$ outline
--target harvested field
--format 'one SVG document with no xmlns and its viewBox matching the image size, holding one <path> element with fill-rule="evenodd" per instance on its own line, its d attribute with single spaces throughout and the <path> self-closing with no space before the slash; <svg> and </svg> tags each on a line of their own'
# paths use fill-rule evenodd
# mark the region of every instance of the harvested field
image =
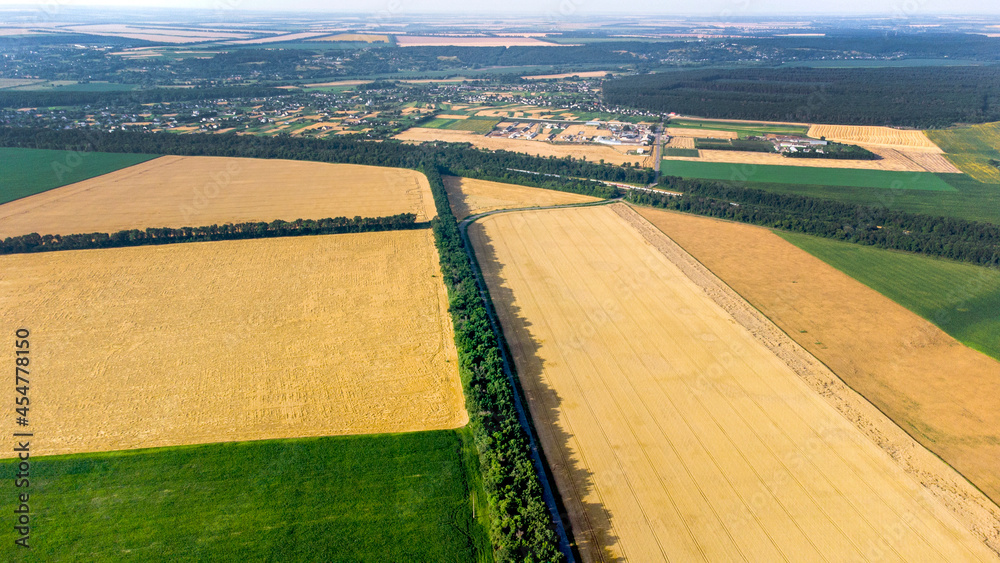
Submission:
<svg viewBox="0 0 1000 563">
<path fill-rule="evenodd" d="M 818 139 L 823 137 L 831 141 L 853 144 L 871 145 L 895 148 L 904 148 L 911 147 L 931 149 L 941 152 L 939 148 L 921 130 L 903 130 L 878 126 L 811 125 L 807 136 Z"/>
<path fill-rule="evenodd" d="M 401 47 L 424 46 L 454 46 L 487 47 L 534 46 L 549 46 L 558 47 L 564 45 L 543 41 L 528 37 L 486 37 L 464 36 L 430 36 L 408 35 L 396 35 L 397 45 Z"/>
<path fill-rule="evenodd" d="M 571 193 L 468 178 L 445 176 L 444 181 L 453 213 L 459 221 L 468 216 L 500 209 L 560 205 L 600 201 L 601 198 Z"/>
<path fill-rule="evenodd" d="M 310 39 L 312 41 L 326 41 L 339 42 L 343 41 L 350 42 L 383 43 L 389 42 L 389 36 L 382 34 L 367 34 L 345 33 L 331 35 Z"/>
<path fill-rule="evenodd" d="M 665 134 L 674 137 L 706 138 L 729 139 L 739 139 L 738 133 L 731 131 L 690 128 L 667 127 L 664 131 Z"/>
<path fill-rule="evenodd" d="M 674 136 L 664 145 L 665 148 L 688 149 L 695 149 L 695 142 L 693 137 L 686 137 Z"/>
<path fill-rule="evenodd" d="M 393 138 L 411 142 L 440 141 L 469 143 L 476 147 L 494 150 L 504 150 L 532 155 L 581 158 L 585 156 L 589 162 L 597 162 L 603 159 L 608 163 L 621 165 L 627 162 L 644 167 L 652 167 L 652 158 L 648 156 L 626 155 L 608 146 L 573 144 L 555 144 L 539 141 L 532 141 L 499 137 L 488 137 L 478 134 L 454 130 L 435 129 L 414 127 L 399 134 Z"/>
<path fill-rule="evenodd" d="M 475 222 L 469 230 L 517 366 L 544 449 L 566 505 L 584 561 L 863 560 L 996 560 L 996 554 L 784 362 L 812 357 L 789 357 L 791 344 L 757 338 L 782 338 L 781 331 L 743 328 L 755 311 L 740 300 L 726 298 L 692 259 L 623 205 L 501 214 Z M 925 452 L 931 471 L 951 471 Z"/>
<path fill-rule="evenodd" d="M 557 74 L 535 75 L 523 76 L 520 78 L 531 80 L 535 80 L 558 79 L 576 77 L 584 78 L 599 77 L 605 76 L 610 71 L 586 71 L 582 72 L 576 72 Z"/>
<path fill-rule="evenodd" d="M 705 162 L 806 167 L 821 168 L 844 168 L 868 170 L 923 172 L 927 171 L 923 166 L 892 149 L 877 147 L 867 147 L 882 156 L 883 160 L 850 160 L 815 158 L 789 158 L 777 153 L 770 153 L 728 150 L 700 150 L 700 157 L 694 157 L 689 159 Z M 684 157 L 674 157 L 669 160 L 684 160 Z"/>
<path fill-rule="evenodd" d="M 321 32 L 302 32 L 298 33 L 283 34 L 272 36 L 253 39 L 239 40 L 228 42 L 230 44 L 265 44 L 270 43 L 296 41 L 313 38 L 324 34 Z"/>
<path fill-rule="evenodd" d="M 174 29 L 163 27 L 152 27 L 120 24 L 90 24 L 85 25 L 70 26 L 63 29 L 79 33 L 94 35 L 119 37 L 166 43 L 188 43 L 230 39 L 246 39 L 250 36 L 246 33 L 211 31 L 198 31 L 186 29 Z"/>
<path fill-rule="evenodd" d="M 914 313 L 763 228 L 638 207 L 639 212 L 677 242 L 781 328 L 917 440 L 943 458 L 994 500 L 1000 499 L 1000 409 L 996 409 L 996 397 L 1000 396 L 1000 362 L 964 346 Z"/>
<path fill-rule="evenodd" d="M 957 167 L 942 154 L 938 153 L 899 149 L 896 152 L 915 163 L 928 172 L 961 174 L 964 172 Z M 870 149 L 874 152 L 879 152 L 881 155 L 881 150 L 893 150 L 891 149 Z"/>
<path fill-rule="evenodd" d="M 132 228 L 197 226 L 235 222 L 310 219 L 344 216 L 382 216 L 415 212 L 418 221 L 429 221 L 436 213 L 426 177 L 412 170 L 357 165 L 241 158 L 165 156 L 108 174 L 28 197 L 0 206 L 0 238 L 36 232 L 43 234 L 66 234 L 92 232 L 110 232 Z"/>
<path fill-rule="evenodd" d="M 12 255 L 0 257 L 0 326 L 27 327 L 32 331 L 32 361 L 45 377 L 31 387 L 32 423 L 39 441 L 35 454 L 46 455 L 229 441 L 457 428 L 467 422 L 444 286 L 430 229 Z M 13 420 L 7 419 L 1 428 L 10 432 Z"/>
</svg>

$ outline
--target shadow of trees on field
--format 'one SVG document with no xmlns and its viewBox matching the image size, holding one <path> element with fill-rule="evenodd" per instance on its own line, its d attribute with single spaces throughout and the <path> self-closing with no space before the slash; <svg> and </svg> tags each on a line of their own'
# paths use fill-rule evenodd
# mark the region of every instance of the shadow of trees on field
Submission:
<svg viewBox="0 0 1000 563">
<path fill-rule="evenodd" d="M 520 394 L 527 409 L 530 405 L 531 422 L 542 448 L 541 456 L 556 482 L 551 483 L 562 518 L 576 550 L 584 555 L 583 560 L 619 563 L 625 560 L 614 555 L 612 548 L 618 545 L 619 539 L 612 532 L 610 522 L 611 512 L 600 502 L 586 502 L 584 498 L 594 492 L 593 472 L 571 457 L 570 442 L 572 435 L 554 422 L 560 420 L 560 408 L 564 400 L 541 378 L 547 362 L 539 356 L 539 335 L 532 332 L 532 324 L 515 304 L 515 295 L 506 278 L 500 274 L 498 257 L 492 239 L 478 221 L 469 226 L 469 240 L 473 241 L 478 262 L 487 281 L 493 309 L 503 328 L 503 344 L 513 361 Z M 554 343 L 559 346 L 568 344 Z"/>
</svg>

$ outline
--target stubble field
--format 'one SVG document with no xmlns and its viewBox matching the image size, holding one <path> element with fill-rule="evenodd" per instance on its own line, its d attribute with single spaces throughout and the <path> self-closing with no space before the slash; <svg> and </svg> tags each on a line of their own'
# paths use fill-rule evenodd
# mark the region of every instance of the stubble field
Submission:
<svg viewBox="0 0 1000 563">
<path fill-rule="evenodd" d="M 881 146 L 887 146 L 891 148 L 908 147 L 929 149 L 938 152 L 942 152 L 940 148 L 921 130 L 904 130 L 878 126 L 817 125 L 812 125 L 809 129 L 807 136 L 818 139 L 824 136 L 827 140 L 845 143 Z"/>
<path fill-rule="evenodd" d="M 311 219 L 344 216 L 370 217 L 414 213 L 419 221 L 426 221 L 436 215 L 429 185 L 424 175 L 411 170 L 357 165 L 243 158 L 166 156 L 108 174 L 21 199 L 0 207 L 0 237 L 15 236 L 35 232 L 42 234 L 68 234 L 166 227 L 198 226 L 236 222 Z"/>
<path fill-rule="evenodd" d="M 949 463 L 995 501 L 1000 500 L 1000 413 L 995 400 L 1000 394 L 1000 362 L 959 343 L 936 326 L 764 228 L 645 208 L 636 209 L 774 322 L 791 337 L 886 414 L 914 438 Z M 958 292 L 977 290 L 980 286 L 953 288 Z"/>
<path fill-rule="evenodd" d="M 39 374 L 31 389 L 32 425 L 39 442 L 33 456 L 227 441 L 455 428 L 467 422 L 445 292 L 430 229 L 416 230 L 14 255 L 0 257 L 0 326 L 30 328 L 34 364 Z M 14 421 L 8 418 L 1 427 L 7 433 Z"/>
<path fill-rule="evenodd" d="M 600 198 L 577 194 L 467 178 L 444 176 L 443 180 L 453 212 L 459 221 L 468 216 L 500 209 L 527 207 L 560 205 L 600 201 Z"/>
<path fill-rule="evenodd" d="M 860 431 L 800 379 L 794 371 L 739 324 L 658 247 L 654 246 L 611 206 L 500 214 L 475 222 L 469 230 L 516 363 L 542 443 L 564 498 L 584 561 L 758 560 L 995 559 L 994 555 Z"/>
</svg>

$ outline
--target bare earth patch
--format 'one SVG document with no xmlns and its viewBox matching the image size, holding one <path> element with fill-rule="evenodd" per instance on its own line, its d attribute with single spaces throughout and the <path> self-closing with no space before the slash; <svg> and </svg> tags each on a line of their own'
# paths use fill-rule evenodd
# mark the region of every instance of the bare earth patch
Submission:
<svg viewBox="0 0 1000 563">
<path fill-rule="evenodd" d="M 32 454 L 47 455 L 229 441 L 328 435 L 397 432 L 460 427 L 467 422 L 445 292 L 430 229 L 421 230 L 184 244 L 150 247 L 73 251 L 0 257 L 0 327 L 30 329 L 33 375 L 31 383 Z M 0 427 L 7 435 L 14 431 L 12 417 L 5 417 Z M 0 458 L 15 455 L 6 448 Z"/>
</svg>

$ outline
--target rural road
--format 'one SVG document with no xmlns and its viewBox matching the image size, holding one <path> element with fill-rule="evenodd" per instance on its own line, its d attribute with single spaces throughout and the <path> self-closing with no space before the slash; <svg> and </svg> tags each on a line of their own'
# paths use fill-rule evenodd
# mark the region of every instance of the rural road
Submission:
<svg viewBox="0 0 1000 563">
<path fill-rule="evenodd" d="M 592 203 L 496 210 L 470 216 L 462 220 L 459 224 L 460 235 L 467 254 L 476 272 L 476 280 L 481 297 L 485 303 L 491 326 L 498 341 L 505 344 L 501 347 L 503 369 L 514 391 L 514 402 L 520 424 L 525 430 L 528 436 L 533 463 L 537 472 L 541 477 L 543 496 L 554 522 L 559 540 L 560 551 L 564 554 L 568 563 L 577 563 L 552 489 L 553 479 L 547 466 L 542 460 L 537 439 L 521 397 L 521 389 L 515 378 L 512 359 L 506 346 L 501 327 L 496 315 L 484 280 L 467 233 L 468 226 L 476 220 L 494 214 L 519 211 L 553 209 L 588 206 L 605 205 L 620 201 L 620 198 Z"/>
<path fill-rule="evenodd" d="M 656 174 L 654 181 L 659 179 L 662 158 L 661 153 L 662 148 L 661 143 L 661 137 L 663 129 L 663 125 L 659 123 L 656 127 L 653 155 L 654 166 L 653 168 Z"/>
</svg>

